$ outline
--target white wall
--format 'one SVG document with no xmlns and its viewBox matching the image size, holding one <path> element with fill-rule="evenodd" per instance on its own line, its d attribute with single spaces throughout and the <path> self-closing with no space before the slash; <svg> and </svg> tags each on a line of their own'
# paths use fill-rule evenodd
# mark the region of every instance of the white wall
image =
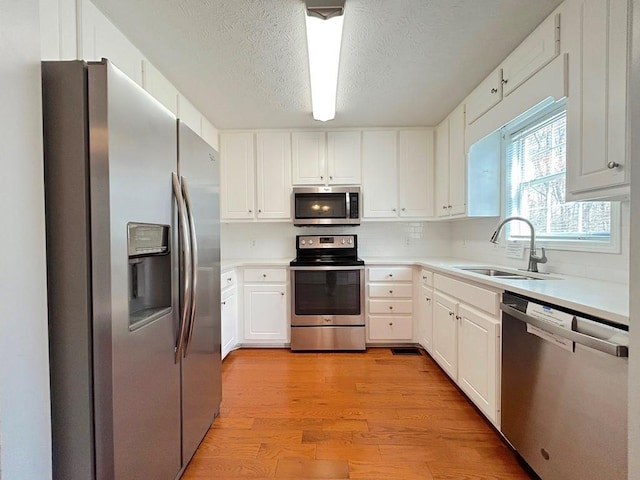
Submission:
<svg viewBox="0 0 640 480">
<path fill-rule="evenodd" d="M 640 131 L 640 83 L 638 79 L 640 75 L 640 0 L 633 0 L 632 4 L 633 16 L 633 29 L 632 58 L 630 90 L 631 97 L 630 114 L 631 123 L 629 131 L 635 133 L 631 135 L 631 150 L 630 154 L 632 167 L 631 212 L 631 251 L 636 253 L 630 259 L 630 326 L 629 394 L 629 480 L 640 480 L 640 419 L 640 295 L 640 260 L 637 255 L 640 250 L 640 191 L 638 191 L 640 183 L 640 135 L 634 134 Z"/>
<path fill-rule="evenodd" d="M 622 202 L 621 207 L 621 252 L 617 254 L 547 250 L 548 263 L 539 265 L 540 271 L 553 272 L 598 279 L 606 278 L 614 282 L 627 284 L 629 280 L 629 202 Z M 521 259 L 506 258 L 506 247 L 492 244 L 488 242 L 500 219 L 496 218 L 468 219 L 452 222 L 452 255 L 454 256 L 484 263 L 503 265 L 519 268 L 526 268 L 528 263 L 528 247 Z"/>
<path fill-rule="evenodd" d="M 40 69 L 39 0 L 0 0 L 0 30 L 2 37 L 0 44 L 0 85 L 2 112 L 0 119 L 0 162 L 3 172 L 0 178 L 0 278 L 0 476 L 4 480 L 51 479 L 51 443 L 49 393 L 43 184 Z"/>
<path fill-rule="evenodd" d="M 450 229 L 448 223 L 394 222 L 368 222 L 356 227 L 335 227 L 331 228 L 295 227 L 290 223 L 230 223 L 222 225 L 222 260 L 243 259 L 293 259 L 295 255 L 295 236 L 306 234 L 358 234 L 358 252 L 362 258 L 384 257 L 400 257 L 411 258 L 433 256 L 448 256 L 450 249 Z"/>
</svg>

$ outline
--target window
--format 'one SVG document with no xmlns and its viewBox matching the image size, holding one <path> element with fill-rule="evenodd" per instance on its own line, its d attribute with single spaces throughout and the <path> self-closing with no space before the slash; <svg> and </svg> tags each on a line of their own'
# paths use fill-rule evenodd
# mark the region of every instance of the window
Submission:
<svg viewBox="0 0 640 480">
<path fill-rule="evenodd" d="M 546 245 L 559 249 L 572 249 L 611 250 L 613 241 L 612 230 L 617 218 L 617 209 L 612 208 L 612 202 L 565 202 L 566 176 L 566 109 L 556 107 L 530 118 L 526 125 L 520 122 L 518 127 L 505 130 L 503 137 L 506 149 L 506 216 L 521 216 L 530 220 L 535 227 L 536 237 Z M 510 222 L 508 226 L 507 239 L 512 240 L 528 240 L 530 236 L 529 227 L 523 222 Z"/>
</svg>

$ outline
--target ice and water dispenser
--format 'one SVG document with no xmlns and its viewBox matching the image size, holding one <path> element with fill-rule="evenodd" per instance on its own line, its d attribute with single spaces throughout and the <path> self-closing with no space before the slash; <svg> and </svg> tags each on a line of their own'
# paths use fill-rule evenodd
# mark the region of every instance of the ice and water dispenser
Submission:
<svg viewBox="0 0 640 480">
<path fill-rule="evenodd" d="M 170 229 L 168 225 L 133 223 L 129 223 L 127 227 L 128 231 L 128 271 L 129 293 L 129 329 L 134 330 L 147 324 L 169 312 L 171 308 L 171 258 L 169 245 L 170 237 Z"/>
</svg>

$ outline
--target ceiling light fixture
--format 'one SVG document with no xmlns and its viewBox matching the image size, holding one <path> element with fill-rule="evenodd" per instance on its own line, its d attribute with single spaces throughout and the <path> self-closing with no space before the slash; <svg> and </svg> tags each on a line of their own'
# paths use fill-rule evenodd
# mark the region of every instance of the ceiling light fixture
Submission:
<svg viewBox="0 0 640 480">
<path fill-rule="evenodd" d="M 340 51 L 343 26 L 343 16 L 345 0 L 306 0 L 307 13 L 306 18 L 307 41 L 309 61 L 313 118 L 320 121 L 327 121 L 335 118 L 337 83 Z"/>
</svg>

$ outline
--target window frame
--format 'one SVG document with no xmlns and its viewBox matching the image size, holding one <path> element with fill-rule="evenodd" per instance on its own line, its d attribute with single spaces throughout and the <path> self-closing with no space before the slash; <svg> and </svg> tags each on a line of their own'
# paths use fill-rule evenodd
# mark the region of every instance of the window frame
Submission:
<svg viewBox="0 0 640 480">
<path fill-rule="evenodd" d="M 611 201 L 610 216 L 610 235 L 608 240 L 586 239 L 569 239 L 542 237 L 536 236 L 536 248 L 543 247 L 548 250 L 608 253 L 621 253 L 621 207 L 619 201 Z M 566 100 L 550 104 L 545 102 L 527 112 L 503 127 L 500 133 L 501 144 L 500 148 L 501 164 L 501 219 L 507 218 L 508 201 L 507 176 L 507 151 L 510 137 L 566 109 Z M 515 237 L 511 235 L 512 229 L 510 223 L 505 226 L 505 232 L 500 243 L 504 246 L 514 243 L 528 247 L 530 243 L 530 238 Z M 566 180 L 566 168 L 565 170 L 565 182 Z"/>
</svg>

